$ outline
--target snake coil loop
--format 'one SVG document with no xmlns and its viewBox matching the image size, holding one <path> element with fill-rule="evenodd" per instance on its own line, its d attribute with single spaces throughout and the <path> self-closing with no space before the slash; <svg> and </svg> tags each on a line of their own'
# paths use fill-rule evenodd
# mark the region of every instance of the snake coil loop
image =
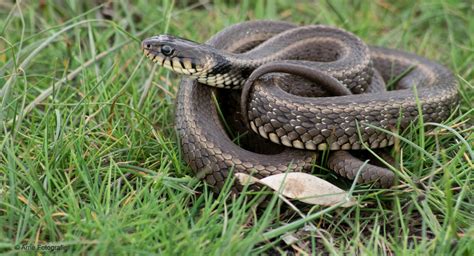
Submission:
<svg viewBox="0 0 474 256">
<path fill-rule="evenodd" d="M 181 81 L 177 99 L 176 126 L 185 160 L 198 175 L 219 190 L 231 172 L 251 173 L 258 178 L 288 171 L 308 171 L 314 167 L 314 161 L 318 151 L 331 150 L 328 167 L 344 177 L 353 179 L 363 162 L 354 157 L 348 150 L 360 151 L 367 147 L 375 149 L 388 147 L 394 143 L 394 138 L 382 130 L 404 129 L 422 114 L 425 121 L 441 122 L 448 118 L 451 112 L 458 105 L 457 84 L 451 72 L 441 65 L 416 55 L 401 51 L 365 45 L 359 38 L 343 30 L 322 25 L 299 27 L 289 23 L 270 21 L 254 21 L 233 25 L 216 34 L 203 45 L 166 35 L 149 38 L 142 43 L 145 54 L 154 61 L 175 72 L 189 75 Z M 266 154 L 259 151 L 250 151 L 234 143 L 225 130 L 214 102 L 214 96 L 220 99 L 225 119 L 238 133 L 254 130 L 245 139 L 247 148 L 258 145 L 266 149 L 275 147 L 279 149 Z M 372 183 L 379 187 L 391 187 L 395 177 L 391 170 L 368 164 L 360 173 L 359 183 Z M 165 56 L 168 51 L 156 50 L 165 43 L 174 49 L 173 57 Z M 393 91 L 386 91 L 386 82 L 399 78 Z M 310 85 L 294 75 L 314 81 Z M 242 89 L 242 93 L 238 90 L 222 90 L 217 88 Z M 422 113 L 418 113 L 417 99 L 421 106 Z M 416 84 L 417 98 L 413 88 Z"/>
</svg>

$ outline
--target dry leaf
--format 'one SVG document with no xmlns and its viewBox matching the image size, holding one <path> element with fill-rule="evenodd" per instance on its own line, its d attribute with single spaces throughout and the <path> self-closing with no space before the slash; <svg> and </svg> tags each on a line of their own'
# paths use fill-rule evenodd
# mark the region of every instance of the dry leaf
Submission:
<svg viewBox="0 0 474 256">
<path fill-rule="evenodd" d="M 235 173 L 235 177 L 238 179 L 239 183 L 245 186 L 246 185 L 250 185 L 261 182 L 260 181 L 260 180 L 254 177 L 244 173 Z"/>
<path fill-rule="evenodd" d="M 298 200 L 309 204 L 329 206 L 344 202 L 341 206 L 348 207 L 355 204 L 354 198 L 349 197 L 347 192 L 324 180 L 315 176 L 306 173 L 298 172 L 292 172 L 288 173 L 283 173 L 269 176 L 260 180 L 244 173 L 236 173 L 235 175 L 241 184 L 248 184 L 259 183 L 267 186 L 289 198 Z"/>
<path fill-rule="evenodd" d="M 299 239 L 292 233 L 285 233 L 285 234 L 281 236 L 282 240 L 288 245 L 294 244 L 295 243 L 299 241 Z"/>
</svg>

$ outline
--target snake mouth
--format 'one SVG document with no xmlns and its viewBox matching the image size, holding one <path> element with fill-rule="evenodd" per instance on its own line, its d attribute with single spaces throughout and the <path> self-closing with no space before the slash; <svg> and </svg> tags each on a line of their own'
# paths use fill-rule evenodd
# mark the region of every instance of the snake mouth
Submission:
<svg viewBox="0 0 474 256">
<path fill-rule="evenodd" d="M 175 56 L 165 56 L 160 52 L 152 49 L 142 48 L 143 52 L 147 58 L 158 64 L 163 67 L 176 73 L 181 74 L 192 76 L 198 76 L 205 69 L 199 65 L 194 61 L 190 58 Z"/>
<path fill-rule="evenodd" d="M 158 52 L 154 50 L 150 49 L 142 48 L 143 52 L 147 58 L 151 60 L 155 63 L 157 63 L 162 66 L 166 65 L 165 64 L 165 60 L 167 60 L 169 61 L 168 58 L 162 55 Z M 172 65 L 169 63 L 168 63 L 168 65 Z M 170 69 L 172 68 L 170 67 L 169 67 Z"/>
</svg>

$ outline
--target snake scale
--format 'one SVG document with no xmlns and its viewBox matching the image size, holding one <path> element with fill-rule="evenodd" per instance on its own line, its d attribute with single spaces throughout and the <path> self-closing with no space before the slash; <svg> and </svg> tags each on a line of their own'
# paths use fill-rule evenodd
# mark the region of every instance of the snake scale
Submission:
<svg viewBox="0 0 474 256">
<path fill-rule="evenodd" d="M 224 29 L 203 44 L 167 35 L 154 36 L 143 41 L 142 48 L 146 56 L 166 68 L 187 76 L 182 79 L 177 97 L 176 126 L 185 160 L 198 175 L 218 190 L 232 171 L 249 173 L 258 178 L 287 171 L 307 171 L 312 168 L 318 152 L 329 150 L 328 167 L 342 176 L 353 179 L 364 162 L 353 156 L 366 147 L 375 149 L 388 147 L 394 143 L 394 138 L 376 127 L 386 130 L 403 130 L 421 115 L 425 121 L 443 122 L 458 104 L 457 85 L 451 72 L 441 65 L 416 55 L 397 50 L 368 46 L 353 34 L 337 28 L 322 25 L 300 26 L 284 22 L 270 21 L 251 21 L 237 24 Z M 358 183 L 371 183 L 379 187 L 390 187 L 394 181 L 394 174 L 386 168 L 368 163 L 361 171 Z M 229 135 L 229 125 L 234 132 L 247 135 L 238 139 L 243 146 L 238 145 Z M 216 98 L 220 103 L 220 110 L 215 103 Z M 418 101 L 423 114 L 418 113 Z"/>
</svg>

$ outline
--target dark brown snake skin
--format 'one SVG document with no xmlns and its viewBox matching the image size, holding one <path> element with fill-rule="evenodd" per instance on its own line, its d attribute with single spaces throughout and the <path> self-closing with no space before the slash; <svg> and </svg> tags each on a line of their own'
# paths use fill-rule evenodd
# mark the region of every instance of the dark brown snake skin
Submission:
<svg viewBox="0 0 474 256">
<path fill-rule="evenodd" d="M 358 47 L 347 48 L 331 36 L 337 37 L 341 30 L 322 26 L 314 27 L 324 31 L 324 36 L 319 35 L 318 44 L 323 47 L 318 50 L 309 49 L 304 53 L 307 57 L 298 57 L 284 63 L 307 66 L 327 73 L 352 91 L 353 95 L 337 96 L 328 96 L 323 85 L 317 87 L 291 75 L 265 75 L 251 82 L 252 86 L 243 91 L 242 102 L 249 123 L 243 123 L 240 119 L 240 92 L 213 88 L 198 83 L 196 79 L 184 78 L 181 83 L 177 99 L 176 126 L 185 160 L 197 174 L 217 189 L 221 188 L 231 172 L 251 173 L 257 178 L 288 171 L 307 171 L 313 168 L 317 150 L 331 150 L 327 166 L 342 176 L 353 179 L 363 163 L 345 150 L 353 150 L 388 147 L 394 143 L 394 138 L 374 127 L 379 127 L 386 130 L 402 130 L 419 117 L 414 85 L 424 121 L 443 122 L 457 105 L 457 85 L 450 71 L 438 64 L 418 56 L 400 51 L 376 47 L 367 47 L 357 38 L 349 43 Z M 212 37 L 206 44 L 229 52 L 244 52 L 255 47 L 252 54 L 241 54 L 251 60 L 256 67 L 265 63 L 258 63 L 258 52 L 262 46 L 273 40 L 279 44 L 287 43 L 283 34 L 291 34 L 296 26 L 288 23 L 268 21 L 255 21 L 242 23 L 227 28 Z M 395 175 L 388 169 L 369 164 L 360 171 L 359 183 L 372 183 L 379 187 L 391 187 Z M 216 98 L 221 102 L 222 112 L 227 122 L 237 132 L 244 132 L 247 125 L 266 141 L 249 134 L 245 140 L 248 148 L 257 152 L 244 149 L 233 142 L 226 131 L 215 103 Z M 385 91 L 384 86 L 397 78 L 393 85 L 397 90 Z M 316 55 L 320 58 L 313 62 L 306 61 Z M 270 141 L 293 148 L 282 147 L 268 142 Z M 305 44 L 298 44 L 299 52 Z M 296 31 L 292 40 L 300 35 Z M 297 38 L 296 42 L 305 40 Z"/>
</svg>

